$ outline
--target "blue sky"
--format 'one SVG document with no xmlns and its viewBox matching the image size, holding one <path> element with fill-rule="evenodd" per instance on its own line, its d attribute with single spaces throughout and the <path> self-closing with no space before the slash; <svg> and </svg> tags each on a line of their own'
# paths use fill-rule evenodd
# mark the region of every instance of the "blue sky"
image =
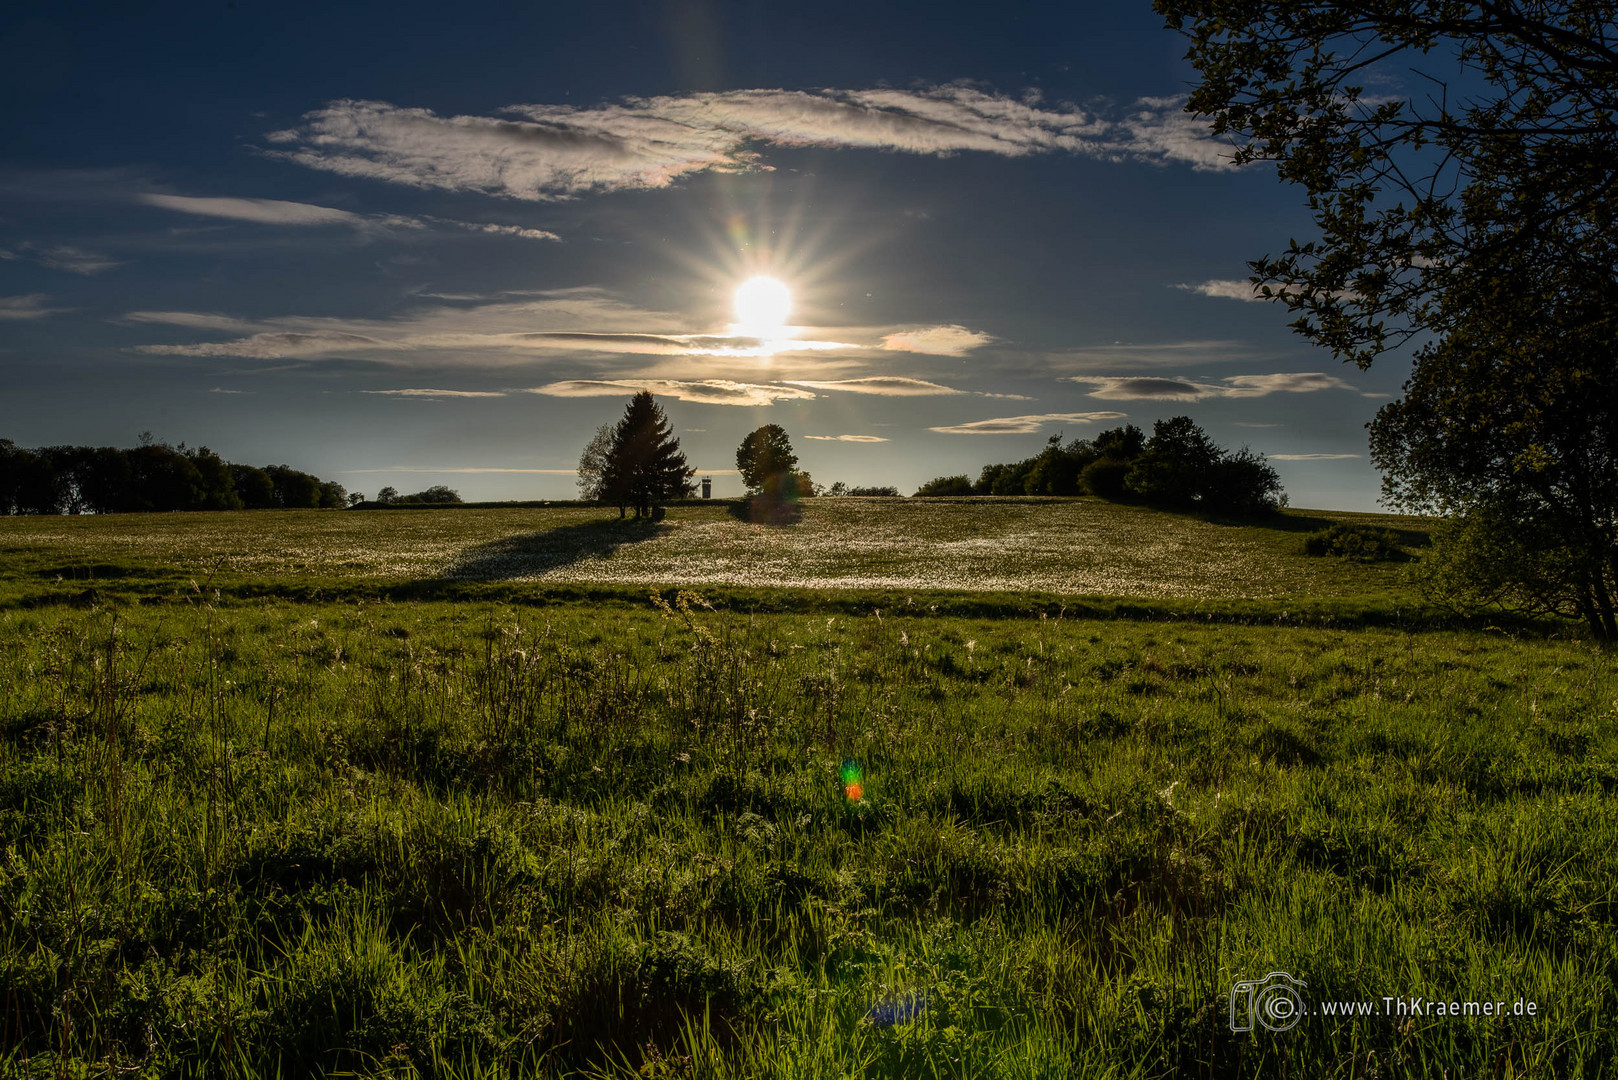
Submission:
<svg viewBox="0 0 1618 1080">
<path fill-rule="evenodd" d="M 1285 310 L 1245 298 L 1246 261 L 1310 233 L 1301 198 L 1264 166 L 1230 169 L 1225 147 L 1179 110 L 1194 73 L 1147 3 L 1001 6 L 668 3 L 611 5 L 277 5 L 54 5 L 0 16 L 0 80 L 9 99 L 0 180 L 0 435 L 22 444 L 133 444 L 141 432 L 214 449 L 232 461 L 293 464 L 362 492 L 446 483 L 473 499 L 571 497 L 578 450 L 640 385 L 657 392 L 695 465 L 735 494 L 734 447 L 757 425 L 781 423 L 817 481 L 900 486 L 1034 454 L 1047 439 L 1187 413 L 1222 443 L 1268 453 L 1296 506 L 1374 509 L 1378 482 L 1367 460 L 1364 425 L 1404 380 L 1408 364 L 1394 356 L 1361 373 L 1291 335 Z M 735 288 L 757 274 L 785 282 L 793 302 L 784 326 L 735 312 Z"/>
</svg>

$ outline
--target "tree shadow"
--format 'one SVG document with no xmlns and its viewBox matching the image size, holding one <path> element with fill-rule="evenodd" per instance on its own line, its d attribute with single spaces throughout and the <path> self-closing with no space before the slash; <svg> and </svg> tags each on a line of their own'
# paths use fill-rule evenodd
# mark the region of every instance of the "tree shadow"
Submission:
<svg viewBox="0 0 1618 1080">
<path fill-rule="evenodd" d="M 447 578 L 494 580 L 534 575 L 594 558 L 609 556 L 622 546 L 645 541 L 667 533 L 672 527 L 658 520 L 631 517 L 626 519 L 608 519 L 563 526 L 544 531 L 515 535 L 467 548 L 441 576 Z"/>
<path fill-rule="evenodd" d="M 802 504 L 797 498 L 781 499 L 762 498 L 756 496 L 727 504 L 727 512 L 734 518 L 745 523 L 784 526 L 798 523 L 802 517 Z"/>
</svg>

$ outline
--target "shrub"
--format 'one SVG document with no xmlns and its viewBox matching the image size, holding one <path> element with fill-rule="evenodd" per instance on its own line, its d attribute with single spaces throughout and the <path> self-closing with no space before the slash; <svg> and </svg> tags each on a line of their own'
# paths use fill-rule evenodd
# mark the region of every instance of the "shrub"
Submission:
<svg viewBox="0 0 1618 1080">
<path fill-rule="evenodd" d="M 973 494 L 973 485 L 965 474 L 937 478 L 922 485 L 915 493 L 914 497 L 965 496 Z"/>
<path fill-rule="evenodd" d="M 1125 482 L 1131 467 L 1130 462 L 1112 458 L 1101 458 L 1087 465 L 1080 475 L 1081 487 L 1086 493 L 1112 501 L 1123 500 L 1127 494 Z"/>
<path fill-rule="evenodd" d="M 1380 529 L 1361 525 L 1337 524 L 1309 535 L 1304 540 L 1304 554 L 1312 556 L 1335 556 L 1363 561 L 1386 561 L 1404 559 L 1406 555 L 1399 546 L 1397 534 L 1389 529 Z"/>
<path fill-rule="evenodd" d="M 423 491 L 399 497 L 397 501 L 407 503 L 423 503 L 440 504 L 459 503 L 463 501 L 458 492 L 444 485 L 435 485 Z"/>
</svg>

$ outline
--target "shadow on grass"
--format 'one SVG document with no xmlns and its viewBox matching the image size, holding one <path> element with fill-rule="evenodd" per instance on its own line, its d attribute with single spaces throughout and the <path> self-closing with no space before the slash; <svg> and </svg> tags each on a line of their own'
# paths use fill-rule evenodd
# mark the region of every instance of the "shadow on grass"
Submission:
<svg viewBox="0 0 1618 1080">
<path fill-rule="evenodd" d="M 798 523 L 802 517 L 802 503 L 797 499 L 774 499 L 754 497 L 726 504 L 726 510 L 734 518 L 745 523 L 771 525 L 790 525 Z"/>
<path fill-rule="evenodd" d="M 563 526 L 540 532 L 519 534 L 468 548 L 440 577 L 450 579 L 497 580 L 534 575 L 594 558 L 609 556 L 621 547 L 651 539 L 669 532 L 671 526 L 648 518 L 599 520 Z"/>
</svg>

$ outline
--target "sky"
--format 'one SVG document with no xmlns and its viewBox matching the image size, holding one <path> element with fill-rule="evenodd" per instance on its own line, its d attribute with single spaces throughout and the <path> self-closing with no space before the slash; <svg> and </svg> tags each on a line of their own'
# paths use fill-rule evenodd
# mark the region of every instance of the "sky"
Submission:
<svg viewBox="0 0 1618 1080">
<path fill-rule="evenodd" d="M 1375 510 L 1379 486 L 1363 428 L 1409 374 L 1398 355 L 1361 372 L 1291 333 L 1286 309 L 1251 298 L 1246 262 L 1312 233 L 1300 191 L 1279 184 L 1270 165 L 1230 166 L 1230 147 L 1182 109 L 1196 74 L 1147 2 L 1004 5 L 669 2 L 604 5 L 25 4 L 0 14 L 0 81 L 7 99 L 0 170 L 0 435 L 22 445 L 134 445 L 143 432 L 252 464 L 290 464 L 364 493 L 447 484 L 469 499 L 572 498 L 579 450 L 643 386 L 656 393 L 691 462 L 722 496 L 741 493 L 734 448 L 756 426 L 781 424 L 816 482 L 900 487 L 1036 454 L 1050 436 L 1090 437 L 1110 427 L 1188 414 L 1222 445 L 1266 453 L 1296 507 Z M 737 287 L 763 276 L 785 285 L 791 310 L 736 304 Z"/>
</svg>

